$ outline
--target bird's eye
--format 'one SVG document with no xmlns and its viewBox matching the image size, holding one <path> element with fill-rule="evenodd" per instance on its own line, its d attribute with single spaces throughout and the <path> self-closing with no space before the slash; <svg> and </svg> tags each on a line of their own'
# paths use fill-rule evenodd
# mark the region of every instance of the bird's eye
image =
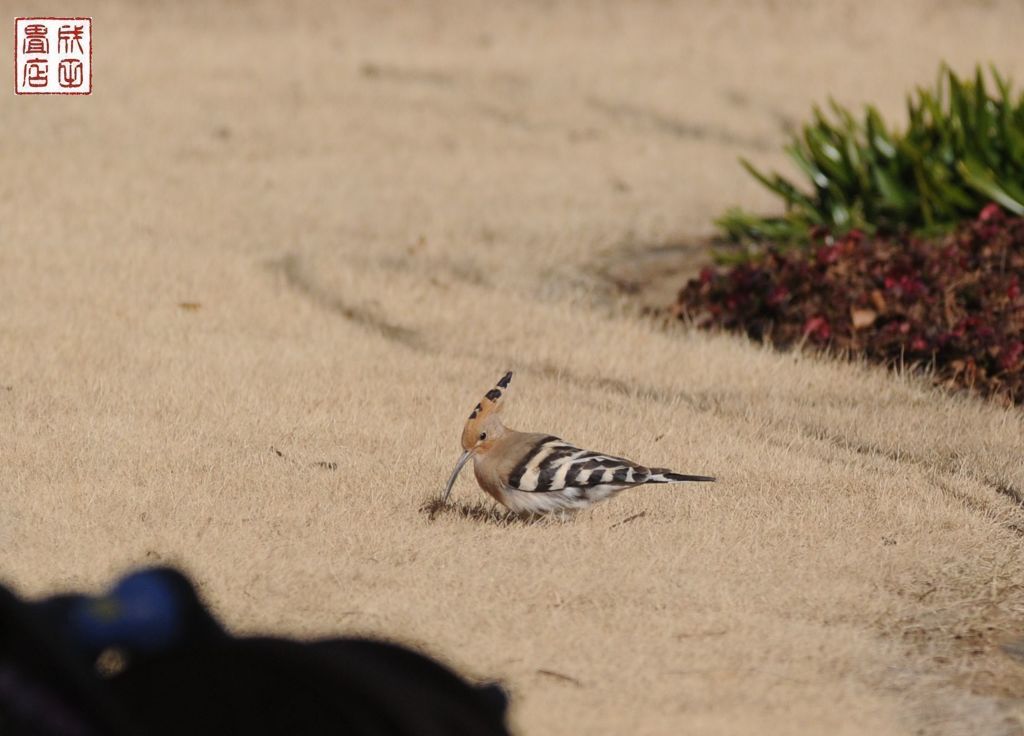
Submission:
<svg viewBox="0 0 1024 736">
<path fill-rule="evenodd" d="M 480 441 L 484 441 L 486 439 L 487 435 L 487 433 L 486 432 L 482 432 L 481 434 L 480 432 L 479 439 Z"/>
</svg>

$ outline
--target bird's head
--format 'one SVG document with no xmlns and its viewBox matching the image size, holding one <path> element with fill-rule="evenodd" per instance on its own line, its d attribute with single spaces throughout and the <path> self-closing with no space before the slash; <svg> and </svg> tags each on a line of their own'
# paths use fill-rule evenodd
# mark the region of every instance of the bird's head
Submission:
<svg viewBox="0 0 1024 736">
<path fill-rule="evenodd" d="M 447 484 L 443 500 L 446 502 L 456 478 L 464 465 L 474 454 L 486 452 L 492 447 L 494 443 L 506 430 L 498 415 L 503 406 L 513 373 L 509 370 L 497 383 L 494 388 L 490 389 L 473 409 L 464 427 L 461 437 L 463 452 Z"/>
</svg>

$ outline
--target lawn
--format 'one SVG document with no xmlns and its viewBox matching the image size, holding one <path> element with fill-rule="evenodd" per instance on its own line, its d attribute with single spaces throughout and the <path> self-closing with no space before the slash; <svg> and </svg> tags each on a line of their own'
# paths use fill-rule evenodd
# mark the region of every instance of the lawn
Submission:
<svg viewBox="0 0 1024 736">
<path fill-rule="evenodd" d="M 807 354 L 778 353 L 732 336 L 702 334 L 645 320 L 594 276 L 604 262 L 710 228 L 713 217 L 735 203 L 763 212 L 773 204 L 735 161 L 739 154 L 782 169 L 779 142 L 812 101 L 837 93 L 850 106 L 869 98 L 897 116 L 908 84 L 933 74 L 939 54 L 961 68 L 983 58 L 1024 80 L 1018 45 L 1024 10 L 1014 4 L 850 3 L 797 6 L 737 2 L 705 7 L 659 3 L 493 7 L 300 4 L 185 3 L 167 7 L 109 0 L 94 5 L 94 91 L 90 97 L 35 99 L 0 94 L 7 173 L 0 185 L 0 542 L 0 578 L 25 594 L 101 586 L 127 567 L 180 563 L 233 630 L 309 636 L 367 633 L 411 644 L 478 678 L 501 678 L 511 688 L 515 731 L 524 734 L 1015 734 L 1024 724 L 1024 668 L 1000 647 L 1024 637 L 1024 416 L 1019 409 L 940 392 L 923 379 Z M 495 521 L 469 472 L 456 483 L 451 512 L 427 513 L 458 456 L 461 425 L 482 394 L 508 369 L 516 370 L 506 423 L 645 462 L 719 477 L 715 485 L 640 488 L 569 520 Z"/>
</svg>

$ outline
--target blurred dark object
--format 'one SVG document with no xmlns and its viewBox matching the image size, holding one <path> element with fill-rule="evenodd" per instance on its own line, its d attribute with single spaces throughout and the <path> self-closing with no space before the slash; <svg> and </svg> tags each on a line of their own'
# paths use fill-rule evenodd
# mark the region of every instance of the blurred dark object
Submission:
<svg viewBox="0 0 1024 736">
<path fill-rule="evenodd" d="M 174 569 L 154 568 L 128 575 L 104 596 L 64 595 L 29 604 L 0 586 L 0 734 L 15 736 L 161 736 L 165 734 L 333 734 L 415 736 L 508 734 L 504 721 L 507 699 L 499 685 L 475 687 L 432 660 L 396 645 L 355 639 L 304 642 L 272 638 L 234 638 L 224 631 L 201 603 L 188 579 Z"/>
</svg>

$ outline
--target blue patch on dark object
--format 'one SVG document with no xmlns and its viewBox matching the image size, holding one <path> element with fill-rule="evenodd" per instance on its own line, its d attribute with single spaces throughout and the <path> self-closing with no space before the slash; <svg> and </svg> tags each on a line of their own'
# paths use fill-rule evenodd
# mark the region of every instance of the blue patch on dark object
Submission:
<svg viewBox="0 0 1024 736">
<path fill-rule="evenodd" d="M 184 630 L 183 603 L 172 580 L 160 570 L 148 570 L 125 576 L 105 597 L 79 599 L 70 613 L 69 621 L 72 635 L 82 650 L 99 652 L 109 647 L 118 647 L 141 653 L 153 653 L 167 650 L 178 644 Z"/>
</svg>

